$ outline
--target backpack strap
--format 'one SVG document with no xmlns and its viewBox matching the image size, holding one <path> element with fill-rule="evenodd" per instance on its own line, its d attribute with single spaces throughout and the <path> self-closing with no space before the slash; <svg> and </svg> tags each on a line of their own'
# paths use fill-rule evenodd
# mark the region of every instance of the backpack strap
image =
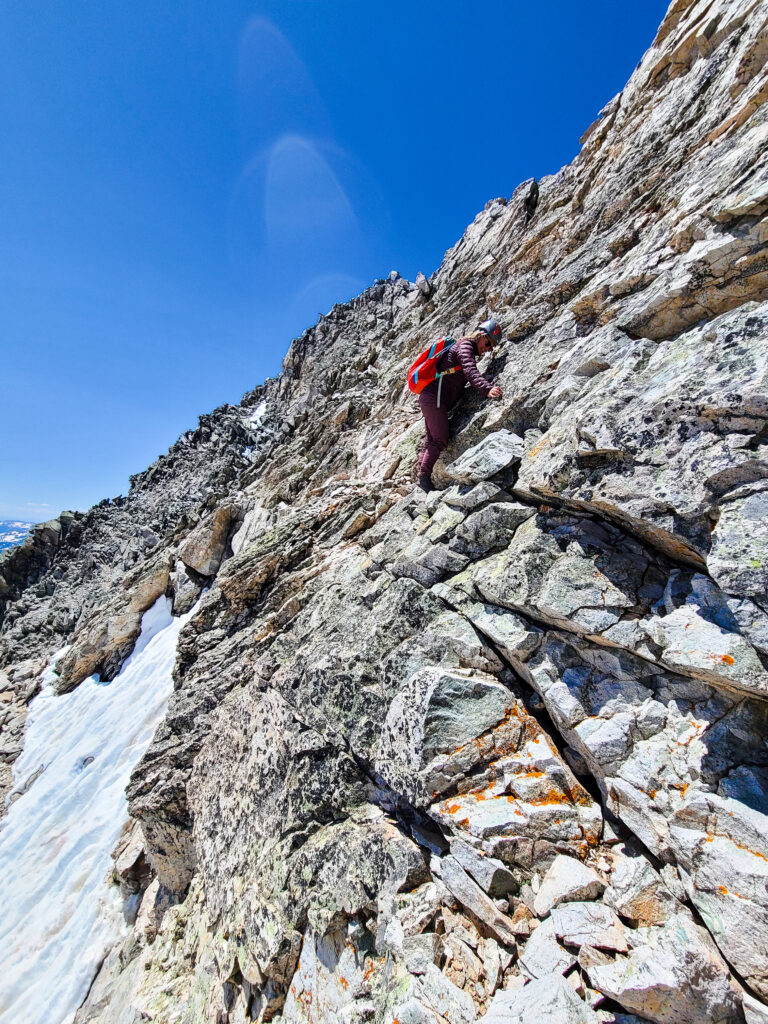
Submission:
<svg viewBox="0 0 768 1024">
<path fill-rule="evenodd" d="M 445 376 L 450 375 L 461 370 L 461 367 L 457 366 L 436 374 L 436 378 L 438 381 L 438 386 L 437 407 L 440 408 L 440 399 L 442 383 L 442 378 Z"/>
<path fill-rule="evenodd" d="M 460 367 L 456 366 L 448 370 L 436 374 L 436 378 L 438 381 L 437 408 L 440 408 L 441 398 L 442 378 L 453 373 L 459 371 Z M 454 345 L 456 339 L 446 336 L 445 341 L 444 352 Z"/>
</svg>

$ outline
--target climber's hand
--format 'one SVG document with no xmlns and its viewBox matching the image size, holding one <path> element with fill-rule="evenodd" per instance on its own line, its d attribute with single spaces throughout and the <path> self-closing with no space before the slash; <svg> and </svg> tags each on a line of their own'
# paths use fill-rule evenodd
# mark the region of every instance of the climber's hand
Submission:
<svg viewBox="0 0 768 1024">
<path fill-rule="evenodd" d="M 503 394 L 501 387 L 495 386 L 488 392 L 488 396 L 492 399 L 500 399 Z"/>
</svg>

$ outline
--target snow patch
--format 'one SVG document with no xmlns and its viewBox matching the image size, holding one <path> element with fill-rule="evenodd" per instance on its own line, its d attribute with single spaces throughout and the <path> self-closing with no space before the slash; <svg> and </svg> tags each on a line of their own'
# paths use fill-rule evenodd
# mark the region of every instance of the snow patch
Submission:
<svg viewBox="0 0 768 1024">
<path fill-rule="evenodd" d="M 125 930 L 117 888 L 108 881 L 112 866 L 111 855 L 128 816 L 125 788 L 133 768 L 147 748 L 173 688 L 171 675 L 179 632 L 192 613 L 173 620 L 168 602 L 163 596 L 143 615 L 141 635 L 119 674 L 108 684 L 93 675 L 70 693 L 57 696 L 53 687 L 54 671 L 47 669 L 42 678 L 44 689 L 30 704 L 23 751 L 14 766 L 14 781 L 22 791 L 0 825 L 0 943 L 4 967 L 0 979 L 0 1024 L 69 1024 L 86 994 L 100 961 Z M 40 772 L 25 792 L 23 784 Z"/>
<path fill-rule="evenodd" d="M 254 425 L 260 425 L 261 422 L 266 411 L 267 404 L 265 400 L 262 400 L 255 408 L 248 418 L 248 422 Z"/>
</svg>

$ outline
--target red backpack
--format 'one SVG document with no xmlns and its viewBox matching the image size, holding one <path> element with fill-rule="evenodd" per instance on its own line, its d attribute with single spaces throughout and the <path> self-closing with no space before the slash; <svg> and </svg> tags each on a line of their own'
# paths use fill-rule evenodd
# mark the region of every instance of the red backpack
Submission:
<svg viewBox="0 0 768 1024">
<path fill-rule="evenodd" d="M 442 373 L 437 372 L 437 363 L 444 353 L 455 344 L 455 338 L 445 337 L 438 340 L 420 354 L 414 362 L 408 372 L 408 386 L 411 392 L 419 394 L 430 384 L 446 375 L 454 372 L 461 367 L 455 367 Z"/>
</svg>

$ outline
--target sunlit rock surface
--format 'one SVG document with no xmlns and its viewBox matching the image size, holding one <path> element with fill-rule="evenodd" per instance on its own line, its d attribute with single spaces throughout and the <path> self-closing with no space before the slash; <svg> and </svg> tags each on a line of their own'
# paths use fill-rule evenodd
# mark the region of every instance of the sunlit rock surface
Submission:
<svg viewBox="0 0 768 1024">
<path fill-rule="evenodd" d="M 625 89 L 602 110 L 571 166 L 488 203 L 430 279 L 411 284 L 393 272 L 292 342 L 279 376 L 205 417 L 114 501 L 47 523 L 0 560 L 2 786 L 23 746 L 25 711 L 51 653 L 67 643 L 60 688 L 76 688 L 91 671 L 114 677 L 133 645 L 142 613 L 164 592 L 177 612 L 195 609 L 179 635 L 169 709 L 127 787 L 136 833 L 115 861 L 114 878 L 130 875 L 135 921 L 82 994 L 79 1024 L 272 1020 L 308 1024 L 580 1021 L 753 1022 L 768 1015 L 768 215 L 768 3 L 764 0 L 676 0 Z M 470 395 L 452 417 L 452 441 L 434 471 L 441 490 L 426 496 L 412 487 L 422 418 L 403 381 L 415 353 L 445 331 L 459 335 L 492 313 L 509 336 L 486 368 L 505 390 L 498 403 Z"/>
</svg>

